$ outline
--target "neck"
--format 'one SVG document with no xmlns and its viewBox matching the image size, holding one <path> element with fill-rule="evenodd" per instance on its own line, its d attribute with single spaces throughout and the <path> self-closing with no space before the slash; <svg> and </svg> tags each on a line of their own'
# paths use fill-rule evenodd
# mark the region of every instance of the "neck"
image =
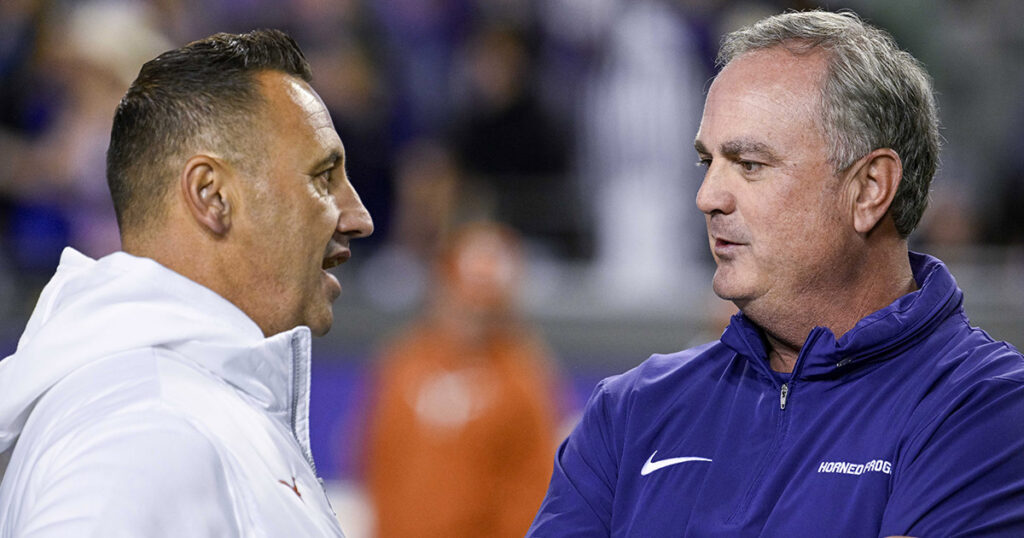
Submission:
<svg viewBox="0 0 1024 538">
<path fill-rule="evenodd" d="M 887 306 L 900 297 L 917 289 L 905 247 L 901 251 L 885 257 L 866 257 L 841 282 L 802 291 L 779 307 L 768 313 L 760 312 L 758 308 L 743 308 L 745 314 L 762 328 L 766 336 L 769 362 L 772 369 L 781 372 L 792 372 L 807 337 L 813 328 L 821 326 L 830 329 L 838 340 L 866 316 Z"/>
<path fill-rule="evenodd" d="M 166 241 L 158 242 L 150 240 L 129 240 L 125 238 L 122 242 L 122 250 L 127 253 L 136 256 L 148 258 L 173 271 L 220 294 L 225 297 L 223 286 L 219 286 L 217 277 L 211 270 L 211 264 L 206 263 L 210 259 L 194 248 L 187 250 L 182 250 L 182 245 L 175 245 L 176 239 L 170 238 Z M 181 255 L 186 251 L 191 255 Z"/>
<path fill-rule="evenodd" d="M 169 269 L 211 290 L 240 309 L 258 325 L 266 337 L 290 328 L 268 325 L 265 318 L 256 315 L 260 310 L 258 305 L 252 303 L 254 298 L 258 300 L 261 295 L 247 292 L 244 283 L 253 281 L 244 264 L 232 263 L 231 246 L 210 239 L 187 227 L 169 227 L 157 238 L 150 235 L 139 234 L 132 236 L 122 236 L 122 250 L 132 255 L 149 258 Z"/>
<path fill-rule="evenodd" d="M 480 349 L 490 347 L 495 339 L 499 337 L 515 324 L 515 318 L 508 311 L 483 309 L 464 304 L 442 292 L 440 296 L 434 298 L 428 314 L 431 323 L 440 331 L 463 346 L 470 349 Z"/>
</svg>

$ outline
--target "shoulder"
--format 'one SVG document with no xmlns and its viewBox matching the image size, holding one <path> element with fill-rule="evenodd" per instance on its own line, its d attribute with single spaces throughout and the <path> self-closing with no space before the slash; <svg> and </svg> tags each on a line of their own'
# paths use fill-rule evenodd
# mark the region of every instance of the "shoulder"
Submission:
<svg viewBox="0 0 1024 538">
<path fill-rule="evenodd" d="M 606 378 L 599 382 L 587 406 L 599 405 L 612 414 L 627 413 L 632 407 L 659 408 L 669 405 L 676 406 L 683 404 L 696 394 L 712 390 L 714 385 L 701 382 L 709 378 L 719 380 L 730 367 L 736 354 L 720 342 L 716 341 L 674 353 L 653 355 L 639 365 L 623 373 Z"/>
<path fill-rule="evenodd" d="M 970 338 L 965 338 L 963 346 L 971 360 L 986 368 L 991 368 L 993 375 L 1024 380 L 1024 355 L 1012 345 L 1007 342 L 996 340 L 983 330 L 971 327 L 970 332 Z"/>
<path fill-rule="evenodd" d="M 703 373 L 726 368 L 734 353 L 719 342 L 715 341 L 671 354 L 654 354 L 637 366 L 623 373 L 604 379 L 599 386 L 606 392 L 613 394 L 655 393 L 667 389 L 678 390 L 680 381 L 685 382 L 687 378 Z"/>
<path fill-rule="evenodd" d="M 684 416 L 688 408 L 707 405 L 708 394 L 716 390 L 722 379 L 727 379 L 736 354 L 718 341 L 675 353 L 654 355 L 636 367 L 624 373 L 603 379 L 598 384 L 586 405 L 576 427 L 560 450 L 555 472 L 581 472 L 586 475 L 596 473 L 601 476 L 600 483 L 606 488 L 615 482 L 616 469 L 627 443 L 634 443 L 665 425 L 666 417 Z M 585 468 L 569 469 L 581 463 Z"/>
<path fill-rule="evenodd" d="M 12 505 L 12 519 L 28 525 L 41 521 L 50 521 L 66 535 L 112 532 L 142 532 L 146 529 L 184 529 L 174 514 L 190 513 L 198 524 L 220 529 L 228 536 L 237 526 L 238 507 L 229 486 L 229 470 L 216 443 L 195 422 L 172 407 L 151 399 L 144 403 L 100 414 L 70 414 L 65 424 L 28 434 L 27 438 L 20 440 L 5 478 L 4 495 Z"/>
<path fill-rule="evenodd" d="M 956 365 L 951 374 L 951 383 L 959 390 L 975 387 L 990 386 L 999 393 L 1011 391 L 1018 393 L 1024 392 L 1024 356 L 1009 343 L 990 340 L 969 350 Z"/>
<path fill-rule="evenodd" d="M 181 399 L 180 394 L 187 393 L 208 397 L 213 389 L 229 387 L 224 381 L 205 370 L 196 363 L 168 350 L 157 348 L 139 348 L 98 359 L 69 373 L 51 387 L 39 401 L 32 415 L 37 416 L 47 415 L 49 420 L 61 419 L 70 414 L 76 415 L 74 422 L 86 421 L 130 408 L 173 408 Z"/>
<path fill-rule="evenodd" d="M 938 389 L 944 388 L 956 394 L 962 393 L 975 385 L 1006 385 L 1007 387 L 1024 384 L 1024 356 L 1009 343 L 995 340 L 983 330 L 969 327 L 956 333 L 949 339 L 943 338 L 939 345 L 941 349 L 935 357 L 918 357 L 919 361 L 931 359 L 933 363 L 934 375 L 945 381 L 934 386 Z"/>
<path fill-rule="evenodd" d="M 918 359 L 931 361 L 930 371 L 924 370 L 909 378 L 925 393 L 912 413 L 908 429 L 897 449 L 887 521 L 883 528 L 900 529 L 899 533 L 920 536 L 962 534 L 977 535 L 1001 528 L 1006 535 L 1019 535 L 1024 523 L 1020 500 L 1024 492 L 1024 389 L 1024 357 L 1010 345 L 992 340 L 980 331 L 972 330 L 966 337 L 945 343 L 943 354 Z"/>
<path fill-rule="evenodd" d="M 926 361 L 929 365 L 911 378 L 919 394 L 910 429 L 911 440 L 921 441 L 933 438 L 936 431 L 962 422 L 969 423 L 972 428 L 985 428 L 1015 432 L 1023 423 L 1019 418 L 1024 415 L 1024 356 L 1010 344 L 992 339 L 986 332 L 976 329 L 970 329 L 941 344 L 942 350 L 935 355 L 916 357 L 917 361 Z"/>
<path fill-rule="evenodd" d="M 101 416 L 95 416 L 81 422 L 77 428 L 68 428 L 51 438 L 52 443 L 41 452 L 48 468 L 55 470 L 54 476 L 63 476 L 68 469 L 78 469 L 90 473 L 93 466 L 105 475 L 126 480 L 132 475 L 149 484 L 170 489 L 186 484 L 182 479 L 198 476 L 215 476 L 224 472 L 219 450 L 206 431 L 190 418 L 174 408 L 158 402 L 151 402 L 144 405 L 134 406 Z"/>
<path fill-rule="evenodd" d="M 172 395 L 194 388 L 194 398 L 203 399 L 208 397 L 204 390 L 218 382 L 214 378 L 174 358 L 170 353 L 153 349 L 141 349 L 114 355 L 74 371 L 52 387 L 39 401 L 29 418 L 19 443 L 38 442 L 37 451 L 49 454 L 57 465 L 65 458 L 72 461 L 85 457 L 124 453 L 128 463 L 150 459 L 157 462 L 189 461 L 200 452 L 212 457 L 216 452 L 200 420 L 184 406 L 177 404 L 178 397 Z M 154 446 L 153 439 L 162 439 Z M 190 455 L 181 460 L 182 453 Z"/>
<path fill-rule="evenodd" d="M 895 353 L 895 358 L 887 368 L 893 378 L 890 382 L 903 396 L 904 401 L 916 408 L 915 414 L 919 420 L 946 412 L 951 405 L 962 405 L 977 397 L 978 392 L 1015 390 L 1013 386 L 1024 384 L 1024 356 L 1009 343 L 995 340 L 984 331 L 970 326 L 962 311 L 957 315 L 951 316 L 933 331 L 903 344 L 901 350 Z"/>
<path fill-rule="evenodd" d="M 105 358 L 74 371 L 57 383 L 39 400 L 26 423 L 19 444 L 39 443 L 36 447 L 49 453 L 76 455 L 94 445 L 102 451 L 108 442 L 112 450 L 120 448 L 130 451 L 132 446 L 146 445 L 153 436 L 168 435 L 169 446 L 189 442 L 198 447 L 212 448 L 203 426 L 205 419 L 196 411 L 196 406 L 183 404 L 184 395 L 191 394 L 200 406 L 217 412 L 201 402 L 211 402 L 216 392 L 229 390 L 222 381 L 168 352 L 157 349 L 141 349 L 122 353 Z M 151 452 L 134 457 L 146 457 Z"/>
</svg>

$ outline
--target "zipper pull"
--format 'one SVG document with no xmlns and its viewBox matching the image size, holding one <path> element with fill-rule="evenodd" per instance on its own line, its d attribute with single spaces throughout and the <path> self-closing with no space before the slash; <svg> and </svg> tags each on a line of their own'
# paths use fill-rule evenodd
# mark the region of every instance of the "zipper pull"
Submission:
<svg viewBox="0 0 1024 538">
<path fill-rule="evenodd" d="M 789 388 L 788 384 L 784 383 L 781 387 L 780 394 L 780 410 L 784 410 L 786 406 L 787 400 L 789 393 Z"/>
</svg>

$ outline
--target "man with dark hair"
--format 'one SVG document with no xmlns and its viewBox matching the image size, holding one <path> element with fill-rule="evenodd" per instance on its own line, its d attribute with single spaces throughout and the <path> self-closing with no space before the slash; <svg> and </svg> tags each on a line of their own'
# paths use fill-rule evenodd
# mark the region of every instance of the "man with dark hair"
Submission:
<svg viewBox="0 0 1024 538">
<path fill-rule="evenodd" d="M 695 145 L 705 176 L 695 201 L 706 217 L 709 242 L 717 265 L 712 289 L 740 309 L 718 341 L 670 355 L 655 355 L 630 372 L 601 381 L 588 403 L 582 420 L 557 452 L 550 489 L 528 536 L 1024 536 L 1024 359 L 1016 349 L 969 325 L 962 308 L 962 294 L 946 267 L 936 258 L 908 251 L 907 238 L 920 219 L 938 159 L 938 124 L 930 80 L 922 67 L 887 34 L 850 14 L 815 11 L 772 16 L 727 36 L 719 54 L 720 71 L 710 87 Z"/>
<path fill-rule="evenodd" d="M 345 174 L 345 151 L 322 101 L 310 86 L 310 68 L 294 41 L 280 31 L 267 30 L 238 35 L 219 34 L 166 53 L 145 64 L 115 112 L 108 158 L 108 176 L 124 250 L 94 261 L 68 248 L 31 317 L 15 354 L 0 362 L 0 451 L 10 459 L 0 486 L 0 536 L 342 536 L 341 529 L 315 473 L 308 437 L 310 334 L 324 335 L 333 323 L 332 304 L 342 290 L 328 270 L 350 258 L 349 241 L 372 233 L 373 223 Z"/>
</svg>

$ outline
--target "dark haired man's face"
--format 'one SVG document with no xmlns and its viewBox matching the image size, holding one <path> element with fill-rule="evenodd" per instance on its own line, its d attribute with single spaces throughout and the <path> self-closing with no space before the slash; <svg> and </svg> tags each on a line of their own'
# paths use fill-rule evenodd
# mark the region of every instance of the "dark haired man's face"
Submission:
<svg viewBox="0 0 1024 538">
<path fill-rule="evenodd" d="M 256 275 L 247 312 L 267 334 L 271 334 L 306 324 L 316 336 L 326 333 L 333 323 L 332 303 L 341 293 L 340 283 L 326 270 L 350 258 L 349 239 L 368 236 L 373 230 L 372 220 L 346 175 L 344 148 L 321 98 L 303 81 L 279 72 L 270 71 L 258 75 L 265 100 L 263 122 L 255 122 L 263 128 L 264 152 L 254 152 L 263 162 L 252 168 L 260 171 L 245 179 L 246 191 L 242 201 L 247 207 L 237 213 L 241 222 L 235 223 L 245 245 L 246 259 L 236 262 L 254 265 L 247 272 Z"/>
</svg>

